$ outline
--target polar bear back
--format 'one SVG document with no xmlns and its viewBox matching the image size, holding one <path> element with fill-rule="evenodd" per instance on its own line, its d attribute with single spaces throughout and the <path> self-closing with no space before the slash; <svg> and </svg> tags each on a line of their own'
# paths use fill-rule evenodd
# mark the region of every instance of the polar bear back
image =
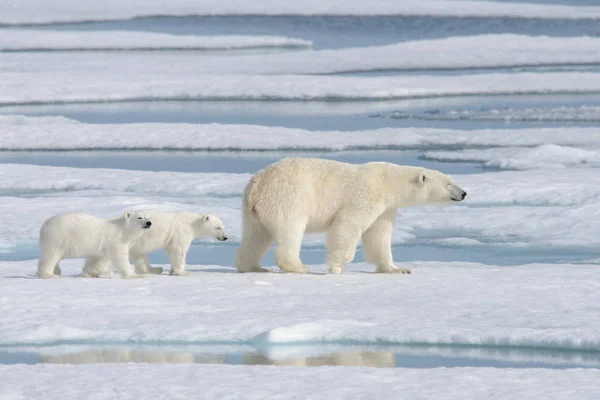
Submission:
<svg viewBox="0 0 600 400">
<path fill-rule="evenodd" d="M 103 219 L 85 213 L 74 212 L 59 214 L 50 218 L 43 223 L 40 232 L 40 246 L 43 251 L 59 249 L 65 258 L 74 258 L 92 255 L 105 255 L 115 244 L 123 242 L 123 232 L 125 225 L 125 218 Z"/>
<path fill-rule="evenodd" d="M 270 229 L 278 229 L 289 221 L 293 220 L 302 225 L 306 224 L 306 232 L 317 232 L 327 230 L 334 220 L 343 218 L 345 213 L 356 213 L 376 207 L 381 211 L 407 206 L 431 204 L 450 201 L 450 190 L 456 191 L 460 190 L 447 175 L 440 172 L 419 167 L 405 166 L 384 162 L 373 162 L 362 164 L 353 164 L 318 158 L 286 158 L 270 165 L 253 176 L 244 191 L 244 209 L 255 216 Z"/>
<path fill-rule="evenodd" d="M 175 241 L 191 241 L 194 237 L 194 231 L 192 224 L 200 218 L 200 214 L 187 212 L 176 212 L 148 211 L 147 213 L 153 224 L 152 228 L 145 232 L 133 241 L 131 249 L 132 253 L 148 253 L 162 248 L 171 244 Z"/>
</svg>

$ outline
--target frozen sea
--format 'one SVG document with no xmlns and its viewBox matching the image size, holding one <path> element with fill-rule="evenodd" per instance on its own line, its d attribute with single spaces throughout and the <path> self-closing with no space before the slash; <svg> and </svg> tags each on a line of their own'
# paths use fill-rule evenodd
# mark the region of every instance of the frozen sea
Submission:
<svg viewBox="0 0 600 400">
<path fill-rule="evenodd" d="M 218 1 L 214 0 L 130 1 L 25 0 L 0 4 L 0 377 L 0 399 L 161 398 L 259 399 L 458 398 L 462 399 L 521 398 L 596 399 L 600 388 L 600 4 L 592 0 L 480 1 L 447 0 L 365 1 Z M 458 206 L 400 209 L 392 237 L 395 263 L 412 270 L 411 276 L 381 276 L 364 260 L 361 248 L 341 277 L 326 274 L 324 235 L 307 235 L 301 256 L 313 273 L 301 276 L 279 273 L 271 249 L 262 261 L 271 273 L 238 275 L 232 263 L 241 235 L 240 212 L 242 190 L 253 172 L 287 156 L 320 157 L 355 163 L 385 161 L 437 169 L 451 175 L 470 195 Z M 189 277 L 151 276 L 136 280 L 81 278 L 82 259 L 63 262 L 63 279 L 36 279 L 39 226 L 48 217 L 63 211 L 86 211 L 105 218 L 143 207 L 219 214 L 228 232 L 228 242 L 196 239 L 187 257 Z M 166 253 L 151 253 L 150 262 L 169 269 Z"/>
</svg>

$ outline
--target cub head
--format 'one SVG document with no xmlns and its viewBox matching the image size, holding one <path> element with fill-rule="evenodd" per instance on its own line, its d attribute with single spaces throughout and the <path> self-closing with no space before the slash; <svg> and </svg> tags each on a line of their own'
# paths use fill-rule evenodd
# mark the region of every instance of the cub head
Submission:
<svg viewBox="0 0 600 400">
<path fill-rule="evenodd" d="M 418 198 L 419 204 L 445 204 L 453 202 L 459 202 L 465 199 L 467 193 L 460 187 L 448 176 L 436 170 L 422 169 L 416 179 Z"/>
<path fill-rule="evenodd" d="M 128 226 L 138 228 L 145 229 L 149 229 L 152 224 L 149 217 L 145 212 L 141 211 L 126 211 L 124 214 L 125 220 Z"/>
<path fill-rule="evenodd" d="M 199 221 L 200 225 L 200 235 L 207 237 L 212 237 L 220 241 L 226 241 L 228 238 L 224 226 L 222 222 L 217 216 L 210 214 L 205 214 L 201 216 Z"/>
</svg>

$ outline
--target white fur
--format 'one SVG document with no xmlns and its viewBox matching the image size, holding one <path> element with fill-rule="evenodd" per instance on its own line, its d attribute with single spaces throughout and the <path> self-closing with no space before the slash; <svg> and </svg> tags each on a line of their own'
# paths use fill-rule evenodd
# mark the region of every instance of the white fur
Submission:
<svg viewBox="0 0 600 400">
<path fill-rule="evenodd" d="M 134 263 L 136 274 L 159 274 L 163 272 L 163 268 L 150 266 L 148 259 L 148 254 L 159 249 L 165 249 L 171 262 L 170 275 L 185 275 L 190 274 L 185 271 L 186 263 L 186 256 L 193 240 L 199 237 L 210 237 L 221 241 L 228 240 L 223 224 L 216 215 L 181 212 L 144 211 L 152 221 L 152 227 L 134 239 L 131 243 L 129 254 Z M 100 276 L 106 273 L 107 259 L 102 259 L 93 264 L 86 265 L 85 271 L 92 276 Z"/>
<path fill-rule="evenodd" d="M 151 223 L 147 215 L 142 212 L 126 212 L 122 217 L 111 219 L 103 219 L 84 213 L 61 213 L 46 220 L 41 227 L 39 244 L 41 253 L 38 265 L 38 278 L 58 278 L 61 273 L 58 261 L 68 258 L 86 258 L 86 264 L 94 263 L 98 260 L 105 260 L 107 270 L 110 262 L 124 278 L 134 278 L 139 276 L 135 274 L 128 257 L 130 242 L 149 228 Z"/>
<path fill-rule="evenodd" d="M 343 266 L 353 260 L 358 242 L 362 239 L 366 258 L 377 266 L 377 272 L 411 272 L 394 266 L 391 249 L 391 237 L 397 209 L 401 207 L 448 203 L 462 200 L 466 193 L 447 176 L 438 171 L 381 162 L 375 162 L 357 165 L 322 159 L 306 158 L 286 158 L 270 165 L 253 176 L 244 191 L 243 206 L 243 231 L 241 245 L 236 256 L 236 266 L 239 272 L 262 272 L 267 270 L 260 267 L 260 260 L 272 242 L 276 242 L 276 264 L 285 272 L 305 273 L 310 270 L 301 261 L 299 255 L 304 234 L 308 232 L 327 232 L 328 263 L 330 274 L 340 274 Z"/>
</svg>

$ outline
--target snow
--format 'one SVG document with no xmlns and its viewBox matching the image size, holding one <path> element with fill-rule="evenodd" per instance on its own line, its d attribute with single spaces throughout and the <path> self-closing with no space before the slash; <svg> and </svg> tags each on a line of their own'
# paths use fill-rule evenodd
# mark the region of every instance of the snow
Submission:
<svg viewBox="0 0 600 400">
<path fill-rule="evenodd" d="M 73 32 L 63 31 L 0 29 L 0 51 L 35 51 L 62 50 L 214 50 L 237 49 L 276 48 L 306 48 L 313 44 L 309 41 L 293 38 L 273 36 L 243 36 L 239 35 L 213 36 L 175 35 L 161 33 L 122 31 L 83 31 Z"/>
<path fill-rule="evenodd" d="M 215 0 L 174 0 L 167 3 L 156 0 L 142 2 L 133 0 L 108 0 L 102 3 L 82 3 L 77 0 L 56 0 L 49 3 L 43 0 L 22 0 L 18 2 L 5 2 L 0 5 L 0 24 L 25 24 L 125 19 L 148 16 L 222 15 L 401 15 L 414 16 L 419 15 L 465 17 L 500 17 L 566 19 L 600 19 L 600 7 L 591 7 L 464 0 L 409 0 L 401 1 L 379 0 L 368 1 L 360 0 L 341 2 L 334 0 L 307 0 L 300 2 L 291 2 L 284 0 L 267 0 L 259 2 L 244 0 L 223 1 Z"/>
<path fill-rule="evenodd" d="M 4 115 L 0 114 L 0 125 L 34 125 L 45 126 L 57 124 L 68 124 L 79 123 L 76 120 L 60 116 L 36 116 L 14 115 Z"/>
<path fill-rule="evenodd" d="M 596 265 L 547 265 L 537 264 L 509 267 L 451 262 L 418 262 L 401 264 L 414 272 L 409 276 L 365 273 L 375 270 L 371 265 L 353 264 L 340 276 L 324 275 L 326 266 L 311 266 L 313 274 L 299 276 L 281 273 L 239 274 L 231 267 L 190 265 L 191 277 L 151 276 L 138 280 L 80 278 L 82 263 L 79 259 L 62 263 L 64 278 L 55 280 L 29 279 L 35 274 L 36 261 L 0 262 L 0 289 L 3 311 L 0 315 L 0 343 L 4 346 L 110 343 L 167 344 L 226 344 L 269 345 L 331 343 L 480 346 L 599 351 L 600 341 L 598 337 L 600 293 Z M 257 279 L 270 285 L 256 284 Z"/>
<path fill-rule="evenodd" d="M 496 129 L 462 130 L 427 128 L 386 128 L 356 131 L 313 131 L 301 129 L 255 125 L 221 124 L 154 123 L 102 124 L 76 123 L 72 120 L 65 120 L 65 124 L 50 124 L 44 119 L 38 121 L 35 117 L 0 115 L 0 124 L 4 118 L 6 124 L 0 132 L 0 150 L 50 150 L 123 149 L 219 150 L 248 151 L 314 150 L 327 151 L 387 149 L 426 149 L 450 147 L 518 147 L 538 146 L 550 143 L 561 146 L 600 147 L 600 131 L 595 128 L 574 128 Z M 13 120 L 20 123 L 9 124 Z"/>
<path fill-rule="evenodd" d="M 84 69 L 54 71 L 49 68 L 41 71 L 15 72 L 5 72 L 0 77 L 5 88 L 0 95 L 0 105 L 62 104 L 67 103 L 144 101 L 157 100 L 272 100 L 323 101 L 355 100 L 385 100 L 453 96 L 528 94 L 580 94 L 600 92 L 600 74 L 571 72 L 538 74 L 534 73 L 494 74 L 484 74 L 453 76 L 424 75 L 381 77 L 315 76 L 282 75 L 276 76 L 210 75 L 184 74 L 176 68 L 157 76 L 154 71 L 99 71 L 93 74 Z"/>
<path fill-rule="evenodd" d="M 338 49 L 264 54 L 252 54 L 231 56 L 214 54 L 207 58 L 201 54 L 180 54 L 177 58 L 179 72 L 183 68 L 198 73 L 225 74 L 325 74 L 361 71 L 510 67 L 515 66 L 564 65 L 599 63 L 600 56 L 596 50 L 600 45 L 600 37 L 566 37 L 530 36 L 511 34 L 485 34 L 473 36 L 411 41 L 388 45 Z M 237 36 L 183 36 L 155 33 L 117 31 L 93 32 L 43 31 L 6 29 L 0 31 L 0 50 L 37 50 L 86 49 L 90 50 L 115 49 L 219 49 L 265 47 L 311 47 L 311 42 L 287 37 Z M 89 55 L 83 60 L 98 60 L 91 68 L 98 69 L 102 66 L 119 61 L 119 65 L 139 63 L 139 54 L 124 54 L 115 59 L 100 55 Z M 155 69 L 166 63 L 160 54 L 145 54 L 143 58 L 148 59 L 148 67 Z M 48 55 L 30 55 L 27 59 L 29 64 L 38 60 L 48 61 Z M 18 55 L 14 55 L 6 60 L 19 60 Z"/>
<path fill-rule="evenodd" d="M 316 368 L 289 368 L 261 366 L 247 367 L 210 365 L 120 365 L 73 366 L 69 365 L 0 366 L 0 374 L 5 378 L 0 381 L 0 397 L 6 400 L 42 398 L 49 400 L 71 400 L 83 398 L 97 400 L 117 398 L 125 400 L 157 398 L 166 399 L 182 398 L 223 399 L 314 399 L 387 399 L 408 398 L 416 400 L 437 398 L 469 400 L 513 398 L 516 392 L 522 400 L 546 398 L 570 400 L 575 398 L 583 400 L 594 400 L 599 389 L 600 372 L 593 370 L 496 369 L 476 368 L 442 369 L 428 370 L 320 367 Z M 62 383 L 48 386 L 48 382 Z"/>
<path fill-rule="evenodd" d="M 424 156 L 428 159 L 448 161 L 471 161 L 480 162 L 489 167 L 496 167 L 504 169 L 513 169 L 522 170 L 543 168 L 589 167 L 600 167 L 600 149 L 590 150 L 551 144 L 546 144 L 530 148 L 524 148 L 520 147 L 512 148 L 473 149 L 458 151 L 445 151 L 427 152 Z"/>
<path fill-rule="evenodd" d="M 530 36 L 511 34 L 486 34 L 463 37 L 453 37 L 430 40 L 419 40 L 381 46 L 376 46 L 266 55 L 260 57 L 248 55 L 231 60 L 224 57 L 214 57 L 199 67 L 207 72 L 225 71 L 239 73 L 253 72 L 271 74 L 324 74 L 363 71 L 427 69 L 482 68 L 500 67 L 598 63 L 600 56 L 596 50 L 600 45 L 600 39 L 593 37 L 566 37 Z"/>
</svg>

